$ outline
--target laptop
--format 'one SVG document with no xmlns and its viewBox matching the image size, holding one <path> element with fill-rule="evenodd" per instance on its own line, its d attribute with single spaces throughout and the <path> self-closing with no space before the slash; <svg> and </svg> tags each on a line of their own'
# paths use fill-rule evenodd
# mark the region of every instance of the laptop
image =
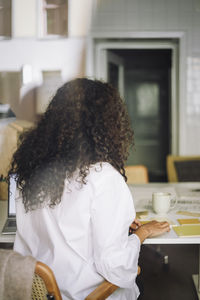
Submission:
<svg viewBox="0 0 200 300">
<path fill-rule="evenodd" d="M 16 232 L 16 213 L 15 202 L 16 186 L 15 175 L 13 174 L 14 175 L 10 175 L 9 179 L 8 188 L 8 216 L 2 231 L 2 234 L 15 234 Z"/>
</svg>

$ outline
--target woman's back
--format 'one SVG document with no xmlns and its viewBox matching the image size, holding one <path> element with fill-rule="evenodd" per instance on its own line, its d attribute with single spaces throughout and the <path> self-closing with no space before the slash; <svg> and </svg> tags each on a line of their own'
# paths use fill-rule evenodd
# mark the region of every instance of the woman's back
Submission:
<svg viewBox="0 0 200 300">
<path fill-rule="evenodd" d="M 117 246 L 120 255 L 120 251 L 125 246 L 128 241 L 128 229 L 129 225 L 135 216 L 132 199 L 128 188 L 122 176 L 108 163 L 103 163 L 101 168 L 99 163 L 90 168 L 90 172 L 87 178 L 87 184 L 83 186 L 76 179 L 77 172 L 72 181 L 65 180 L 65 185 L 61 201 L 56 207 L 52 208 L 46 207 L 25 213 L 21 199 L 17 199 L 17 223 L 18 229 L 14 249 L 24 255 L 31 254 L 39 260 L 46 263 L 53 269 L 64 299 L 84 299 L 99 283 L 103 281 L 107 273 L 111 272 L 113 267 L 113 273 L 117 272 L 118 280 L 120 285 L 120 276 L 124 281 L 124 271 L 122 267 L 124 263 L 123 258 L 117 257 L 122 260 L 118 267 L 115 266 L 116 261 L 112 261 L 112 256 Z M 134 285 L 133 277 L 131 280 L 132 289 L 130 291 L 134 300 L 137 289 Z M 128 273 L 133 273 L 137 272 L 137 258 L 135 264 L 129 267 Z M 138 246 L 132 252 L 137 256 L 139 245 L 139 239 L 133 238 Z M 116 275 L 111 274 L 109 280 L 115 279 Z M 124 294 L 123 289 L 120 294 L 123 294 L 120 297 Z M 129 299 L 124 295 L 124 299 Z M 129 260 L 133 255 L 132 253 Z"/>
</svg>

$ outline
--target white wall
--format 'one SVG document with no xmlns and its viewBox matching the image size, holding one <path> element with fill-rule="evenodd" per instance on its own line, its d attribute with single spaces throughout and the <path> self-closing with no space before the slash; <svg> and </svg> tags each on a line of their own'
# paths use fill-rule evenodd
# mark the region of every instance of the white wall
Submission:
<svg viewBox="0 0 200 300">
<path fill-rule="evenodd" d="M 37 28 L 37 22 L 35 17 L 37 9 L 37 1 L 31 0 L 13 0 L 12 3 L 12 36 L 15 37 L 32 37 L 36 36 Z"/>
<path fill-rule="evenodd" d="M 0 40 L 0 71 L 21 71 L 24 65 L 30 65 L 32 69 L 32 82 L 20 88 L 20 97 L 14 93 L 11 106 L 18 118 L 34 121 L 36 117 L 37 86 L 42 84 L 42 71 L 51 70 L 60 70 L 62 75 L 62 82 L 67 81 L 75 77 L 84 76 L 85 68 L 85 56 L 86 38 L 90 26 L 93 0 L 69 0 L 69 34 L 67 38 L 45 39 L 40 36 L 41 31 L 40 27 L 42 23 L 40 18 L 42 17 L 40 9 L 41 5 L 41 0 L 13 0 L 12 11 L 12 40 Z"/>
<path fill-rule="evenodd" d="M 82 56 L 85 44 L 85 38 L 69 38 L 67 39 L 46 40 L 24 39 L 16 39 L 6 40 L 0 41 L 0 51 L 4 57 L 4 59 L 1 59 L 0 66 L 0 71 L 7 70 L 20 71 L 24 64 L 28 64 L 32 66 L 33 71 L 33 75 L 34 81 L 40 81 L 41 77 L 41 70 L 62 70 L 64 80 L 74 77 L 78 72 L 79 76 L 81 71 L 80 69 Z"/>
<path fill-rule="evenodd" d="M 42 71 L 49 70 L 60 70 L 61 72 L 63 82 L 67 81 L 78 76 L 84 76 L 84 60 L 85 42 L 84 38 L 72 38 L 70 39 L 66 39 L 51 41 L 53 40 L 38 40 L 28 39 L 30 40 L 22 39 L 16 39 L 0 41 L 0 53 L 4 53 L 4 59 L 1 60 L 0 65 L 0 71 L 20 71 L 25 64 L 32 66 L 32 82 L 26 85 L 21 87 L 20 94 L 20 98 L 18 98 L 16 92 L 14 96 L 16 98 L 10 104 L 17 117 L 25 120 L 34 121 L 36 117 L 36 104 L 37 86 L 42 85 Z"/>
<path fill-rule="evenodd" d="M 41 26 L 43 16 L 41 12 L 42 8 L 42 0 L 13 0 L 12 11 L 12 37 L 17 38 L 38 37 L 41 31 L 40 24 Z M 82 37 L 87 35 L 90 25 L 92 9 L 92 5 L 95 0 L 68 0 L 69 16 L 69 21 L 68 25 L 69 37 Z"/>
<path fill-rule="evenodd" d="M 109 31 L 114 37 L 129 36 L 134 33 L 141 33 L 145 32 L 145 36 L 153 32 L 164 37 L 166 32 L 173 34 L 177 32 L 182 33 L 184 38 L 184 44 L 182 50 L 184 53 L 185 60 L 181 62 L 181 71 L 180 78 L 182 82 L 182 90 L 180 94 L 179 104 L 181 108 L 179 112 L 180 124 L 180 135 L 181 139 L 179 145 L 179 154 L 195 154 L 200 155 L 200 64 L 200 1 L 198 0 L 110 0 L 100 0 L 98 6 L 97 13 L 92 25 L 92 35 L 97 37 L 102 35 L 109 36 Z"/>
<path fill-rule="evenodd" d="M 92 9 L 92 5 L 95 0 L 70 0 L 69 3 L 69 36 L 77 37 L 83 36 L 87 36 L 89 29 L 90 31 L 91 19 Z"/>
</svg>

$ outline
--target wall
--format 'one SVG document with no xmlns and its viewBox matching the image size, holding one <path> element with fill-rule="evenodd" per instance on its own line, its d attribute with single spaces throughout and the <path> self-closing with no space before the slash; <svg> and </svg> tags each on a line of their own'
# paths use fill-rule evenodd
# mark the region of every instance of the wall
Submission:
<svg viewBox="0 0 200 300">
<path fill-rule="evenodd" d="M 29 0 L 30 1 L 24 0 L 16 0 L 12 1 L 12 36 L 16 38 L 27 37 L 32 37 L 36 36 L 37 24 L 36 14 L 37 10 L 37 1 Z"/>
<path fill-rule="evenodd" d="M 116 36 L 128 33 L 147 33 L 155 32 L 161 34 L 167 32 L 182 32 L 185 40 L 184 49 L 185 60 L 181 62 L 183 71 L 180 75 L 185 87 L 181 92 L 179 116 L 181 121 L 180 124 L 180 143 L 179 154 L 200 154 L 200 139 L 198 139 L 200 132 L 200 0 L 98 0 L 97 11 L 91 29 L 92 36 L 111 33 Z M 88 31 L 90 24 L 92 4 L 96 2 L 95 0 L 69 0 L 69 36 L 67 39 L 53 40 L 42 40 L 38 39 L 38 12 L 39 0 L 13 0 L 13 40 L 8 40 L 0 41 L 0 71 L 10 70 L 19 72 L 24 64 L 31 64 L 33 68 L 33 77 L 35 82 L 29 86 L 23 87 L 21 91 L 21 99 L 18 99 L 17 105 L 20 118 L 34 119 L 33 109 L 34 86 L 41 81 L 41 69 L 61 68 L 64 81 L 74 77 L 84 75 L 84 60 L 86 40 Z M 20 109 L 18 104 L 20 101 Z M 27 1 L 29 5 L 27 8 Z"/>
<path fill-rule="evenodd" d="M 112 35 L 116 37 L 126 36 L 139 36 L 152 37 L 153 33 L 165 37 L 167 33 L 174 34 L 177 32 L 181 33 L 184 39 L 184 43 L 181 50 L 184 58 L 181 62 L 181 72 L 180 77 L 182 89 L 180 92 L 179 107 L 179 134 L 180 138 L 179 145 L 179 154 L 185 155 L 200 154 L 200 139 L 198 138 L 200 134 L 200 0 L 127 0 L 123 1 L 119 0 L 98 1 L 97 13 L 92 25 L 92 37 Z"/>
<path fill-rule="evenodd" d="M 85 71 L 85 52 L 86 38 L 90 24 L 92 9 L 92 0 L 78 0 L 69 0 L 69 34 L 67 38 L 48 39 L 40 38 L 41 26 L 41 17 L 39 9 L 41 4 L 41 0 L 13 0 L 12 11 L 12 38 L 9 40 L 0 40 L 0 72 L 5 71 L 16 71 L 21 72 L 24 65 L 30 65 L 32 69 L 32 82 L 26 85 L 22 85 L 18 94 L 13 93 L 12 108 L 18 118 L 33 121 L 36 119 L 36 103 L 37 87 L 42 84 L 42 70 L 60 70 L 62 75 L 62 82 L 66 81 L 78 76 L 83 76 Z"/>
<path fill-rule="evenodd" d="M 12 9 L 12 36 L 15 38 L 26 38 L 37 37 L 40 32 L 41 28 L 38 27 L 42 24 L 40 18 L 42 18 L 40 11 L 42 0 L 13 0 Z M 69 32 L 69 37 L 81 37 L 86 36 L 90 26 L 91 17 L 93 0 L 68 0 L 69 18 L 69 22 L 68 26 Z"/>
</svg>

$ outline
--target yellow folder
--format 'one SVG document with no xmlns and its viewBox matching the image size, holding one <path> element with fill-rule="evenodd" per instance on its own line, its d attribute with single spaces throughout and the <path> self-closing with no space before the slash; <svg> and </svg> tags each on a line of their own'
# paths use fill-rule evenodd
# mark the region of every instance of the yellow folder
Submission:
<svg viewBox="0 0 200 300">
<path fill-rule="evenodd" d="M 136 218 L 138 219 L 142 219 L 147 217 L 148 215 L 148 211 L 140 211 L 136 212 Z"/>
<path fill-rule="evenodd" d="M 179 224 L 183 225 L 184 224 L 200 224 L 200 220 L 198 218 L 195 218 L 191 219 L 178 219 L 176 220 L 180 223 Z"/>
<path fill-rule="evenodd" d="M 179 237 L 200 237 L 200 225 L 194 224 L 196 225 L 186 225 L 174 226 L 173 229 Z"/>
</svg>

